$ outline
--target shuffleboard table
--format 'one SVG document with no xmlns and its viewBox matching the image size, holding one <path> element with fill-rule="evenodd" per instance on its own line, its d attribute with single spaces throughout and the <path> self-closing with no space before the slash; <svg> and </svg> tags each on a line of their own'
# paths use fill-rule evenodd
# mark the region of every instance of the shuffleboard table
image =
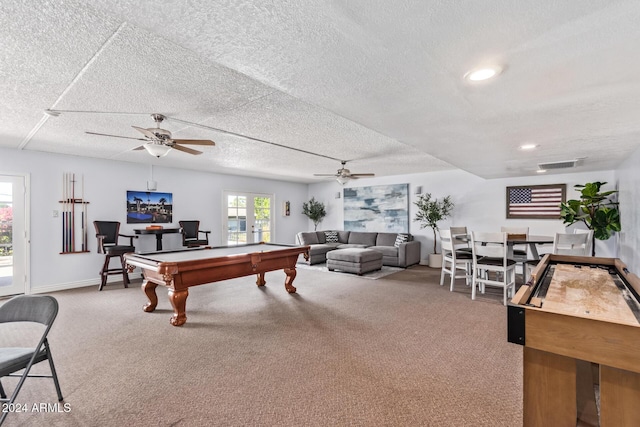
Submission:
<svg viewBox="0 0 640 427">
<path fill-rule="evenodd" d="M 257 286 L 264 286 L 266 282 L 264 277 L 266 272 L 283 269 L 286 276 L 284 285 L 288 293 L 296 293 L 293 283 L 296 276 L 296 263 L 300 254 L 308 258 L 309 246 L 300 246 L 264 243 L 258 243 L 234 246 L 205 247 L 149 253 L 129 253 L 124 255 L 129 273 L 137 267 L 142 268 L 144 277 L 142 289 L 150 301 L 142 308 L 146 312 L 153 312 L 157 305 L 156 286 L 161 285 L 167 287 L 169 300 L 175 312 L 169 322 L 175 326 L 182 326 L 187 320 L 185 310 L 189 287 L 234 278 L 257 274 Z"/>
<path fill-rule="evenodd" d="M 508 342 L 523 345 L 523 426 L 574 426 L 579 425 L 610 426 L 640 426 L 640 279 L 629 271 L 619 259 L 608 258 L 569 256 L 546 254 L 532 273 L 531 279 L 519 289 L 508 306 Z"/>
</svg>

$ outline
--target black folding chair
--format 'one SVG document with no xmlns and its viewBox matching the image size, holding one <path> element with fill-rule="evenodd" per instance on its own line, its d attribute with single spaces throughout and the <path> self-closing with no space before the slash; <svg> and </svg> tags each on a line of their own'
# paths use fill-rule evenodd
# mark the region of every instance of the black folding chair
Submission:
<svg viewBox="0 0 640 427">
<path fill-rule="evenodd" d="M 59 401 L 63 401 L 63 398 L 47 338 L 49 332 L 58 312 L 58 303 L 56 299 L 50 296 L 19 295 L 9 300 L 0 307 L 0 323 L 21 322 L 39 323 L 45 326 L 44 331 L 37 345 L 32 348 L 6 347 L 0 347 L 0 377 L 19 377 L 20 379 L 9 399 L 6 394 L 0 381 L 0 402 L 6 402 L 9 406 L 14 403 L 19 392 L 27 377 L 53 378 Z M 29 375 L 32 366 L 47 359 L 51 370 L 51 375 Z M 0 418 L 0 426 L 5 421 L 9 411 L 2 411 Z M 16 373 L 23 370 L 21 374 Z"/>
</svg>

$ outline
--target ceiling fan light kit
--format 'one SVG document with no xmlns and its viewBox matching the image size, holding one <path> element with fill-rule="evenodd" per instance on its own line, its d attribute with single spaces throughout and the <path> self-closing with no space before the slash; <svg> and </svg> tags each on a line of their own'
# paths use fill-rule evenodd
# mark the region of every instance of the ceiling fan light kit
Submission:
<svg viewBox="0 0 640 427">
<path fill-rule="evenodd" d="M 153 156 L 158 158 L 166 156 L 172 149 L 172 147 L 165 145 L 161 143 L 152 142 L 148 142 L 143 145 L 144 149 Z"/>
<path fill-rule="evenodd" d="M 346 176 L 338 176 L 336 179 L 338 183 L 340 183 L 342 185 L 346 184 L 349 180 L 350 178 Z"/>
</svg>

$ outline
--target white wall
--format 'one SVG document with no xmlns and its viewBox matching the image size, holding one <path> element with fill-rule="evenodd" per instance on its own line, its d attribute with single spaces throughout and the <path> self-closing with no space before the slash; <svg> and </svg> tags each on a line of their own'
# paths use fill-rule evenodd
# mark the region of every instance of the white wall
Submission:
<svg viewBox="0 0 640 427">
<path fill-rule="evenodd" d="M 563 232 L 567 229 L 560 220 L 520 219 L 506 219 L 506 187 L 522 185 L 567 184 L 567 199 L 577 198 L 580 194 L 574 189 L 574 185 L 595 181 L 602 181 L 610 183 L 604 189 L 614 189 L 614 171 L 534 176 L 529 177 L 486 180 L 461 170 L 441 172 L 432 172 L 399 176 L 362 179 L 350 182 L 344 187 L 360 187 L 364 186 L 408 183 L 410 196 L 410 231 L 422 245 L 422 258 L 433 252 L 433 234 L 431 229 L 420 229 L 419 223 L 413 222 L 416 211 L 414 203 L 418 197 L 415 193 L 416 186 L 422 186 L 422 193 L 429 193 L 438 198 L 450 195 L 455 205 L 452 218 L 439 224 L 441 227 L 458 226 L 467 226 L 468 230 L 485 231 L 499 230 L 501 226 L 528 226 L 531 234 L 552 235 L 556 232 Z M 325 204 L 327 208 L 327 216 L 317 229 L 343 229 L 343 211 L 342 198 L 336 200 L 335 193 L 342 191 L 342 186 L 334 181 L 309 185 L 309 198 L 314 197 Z M 596 251 L 598 256 L 616 256 L 615 238 L 605 242 L 596 241 Z M 308 221 L 307 228 L 312 231 L 314 225 Z"/>
<path fill-rule="evenodd" d="M 622 164 L 615 173 L 618 180 L 619 197 L 621 216 L 621 225 L 622 231 L 618 234 L 619 252 L 619 256 L 626 265 L 630 271 L 640 276 L 640 260 L 638 256 L 640 249 L 640 148 Z"/>
<path fill-rule="evenodd" d="M 126 190 L 145 190 L 151 167 L 147 165 L 36 152 L 0 149 L 0 173 L 30 173 L 31 199 L 30 288 L 33 293 L 90 285 L 99 283 L 98 274 L 105 257 L 96 253 L 96 241 L 92 223 L 95 219 L 121 221 L 121 234 L 133 234 L 133 229 L 142 225 L 126 224 Z M 153 177 L 158 184 L 157 191 L 173 193 L 173 224 L 164 224 L 165 227 L 177 227 L 180 219 L 200 219 L 202 229 L 213 231 L 209 237 L 212 244 L 222 244 L 222 192 L 228 190 L 274 194 L 275 236 L 273 242 L 295 244 L 295 233 L 306 227 L 307 218 L 294 208 L 288 218 L 282 215 L 282 203 L 288 199 L 292 206 L 301 206 L 307 197 L 308 185 L 272 180 L 191 171 L 154 166 Z M 53 210 L 61 210 L 63 172 L 74 172 L 77 177 L 84 175 L 85 190 L 84 199 L 88 201 L 89 246 L 90 254 L 61 254 L 61 218 L 53 218 Z M 155 236 L 145 235 L 134 241 L 137 251 L 155 250 Z M 182 248 L 180 234 L 166 234 L 163 240 L 164 249 Z"/>
</svg>

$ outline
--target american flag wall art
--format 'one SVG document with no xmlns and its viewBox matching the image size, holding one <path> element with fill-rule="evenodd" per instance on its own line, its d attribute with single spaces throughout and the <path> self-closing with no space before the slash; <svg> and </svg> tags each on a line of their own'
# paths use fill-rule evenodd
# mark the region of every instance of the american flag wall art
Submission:
<svg viewBox="0 0 640 427">
<path fill-rule="evenodd" d="M 566 184 L 554 184 L 550 185 L 506 187 L 506 217 L 511 218 L 534 219 L 560 219 L 560 204 L 566 201 Z"/>
</svg>

